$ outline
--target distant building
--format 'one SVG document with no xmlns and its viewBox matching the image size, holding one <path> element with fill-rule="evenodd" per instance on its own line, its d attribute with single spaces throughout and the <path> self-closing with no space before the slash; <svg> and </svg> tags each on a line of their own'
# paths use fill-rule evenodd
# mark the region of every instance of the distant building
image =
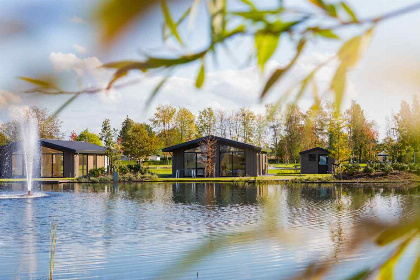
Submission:
<svg viewBox="0 0 420 280">
<path fill-rule="evenodd" d="M 385 151 L 381 151 L 383 152 L 378 153 L 377 158 L 379 162 L 383 162 L 384 163 L 388 162 L 389 156 L 387 152 Z"/>
<path fill-rule="evenodd" d="M 334 158 L 329 156 L 330 152 L 324 148 L 315 147 L 315 148 L 307 150 L 300 152 L 301 174 L 331 174 L 333 171 Z"/>
<path fill-rule="evenodd" d="M 160 161 L 161 159 L 162 158 L 158 155 L 151 155 L 153 156 L 149 156 L 148 159 L 150 161 Z"/>
<path fill-rule="evenodd" d="M 204 177 L 205 173 L 205 163 L 206 157 L 205 150 L 205 146 L 201 145 L 207 138 L 212 137 L 216 141 L 216 150 L 214 162 L 215 166 L 215 177 L 226 177 L 257 176 L 267 174 L 268 170 L 268 166 L 267 153 L 259 147 L 244 143 L 228 139 L 215 136 L 208 136 L 162 149 L 163 152 L 172 152 L 172 177 Z"/>
<path fill-rule="evenodd" d="M 77 177 L 87 175 L 89 170 L 102 167 L 107 167 L 107 158 L 105 155 L 105 148 L 94 144 L 78 141 L 70 141 L 46 139 L 40 139 L 40 160 L 39 164 L 40 168 L 37 171 L 36 177 L 49 178 Z M 0 178 L 20 178 L 26 176 L 24 157 L 21 147 L 21 141 L 19 141 L 0 147 Z"/>
</svg>

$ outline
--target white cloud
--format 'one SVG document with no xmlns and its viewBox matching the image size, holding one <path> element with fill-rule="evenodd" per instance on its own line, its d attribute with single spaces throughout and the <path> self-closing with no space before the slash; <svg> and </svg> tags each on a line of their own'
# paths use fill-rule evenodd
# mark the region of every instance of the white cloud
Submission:
<svg viewBox="0 0 420 280">
<path fill-rule="evenodd" d="M 0 108 L 3 108 L 11 104 L 21 102 L 21 100 L 20 96 L 17 95 L 10 92 L 11 91 L 4 90 L 0 90 Z"/>
<path fill-rule="evenodd" d="M 80 17 L 75 15 L 75 16 L 72 17 L 68 20 L 72 23 L 78 24 L 82 24 L 85 23 L 85 20 Z"/>
<path fill-rule="evenodd" d="M 80 45 L 76 44 L 73 44 L 73 48 L 80 54 L 84 54 L 88 52 L 87 51 L 86 47 L 84 47 Z"/>
</svg>

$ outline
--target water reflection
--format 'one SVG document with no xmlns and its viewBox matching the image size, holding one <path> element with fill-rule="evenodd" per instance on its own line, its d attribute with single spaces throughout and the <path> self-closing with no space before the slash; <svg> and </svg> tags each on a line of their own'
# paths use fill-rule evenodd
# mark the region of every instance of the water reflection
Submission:
<svg viewBox="0 0 420 280">
<path fill-rule="evenodd" d="M 208 183 L 169 184 L 159 183 L 134 183 L 118 184 L 108 183 L 104 184 L 81 184 L 41 185 L 42 191 L 48 193 L 49 197 L 30 200 L 0 200 L 0 279 L 42 277 L 48 276 L 48 258 L 50 223 L 54 221 L 60 224 L 57 233 L 56 277 L 61 278 L 107 278 L 148 279 L 156 276 L 166 267 L 177 262 L 192 249 L 221 236 L 256 229 L 262 232 L 268 227 L 283 229 L 293 234 L 304 233 L 298 243 L 288 244 L 280 240 L 267 239 L 263 233 L 256 241 L 243 244 L 232 244 L 196 265 L 192 270 L 209 279 L 243 278 L 267 278 L 284 276 L 301 269 L 312 260 L 333 257 L 345 267 L 333 277 L 351 271 L 358 262 L 364 265 L 374 262 L 380 252 L 376 248 L 368 247 L 350 256 L 344 254 L 354 232 L 363 232 L 362 221 L 369 219 L 395 221 L 412 217 L 419 213 L 420 186 L 350 185 L 324 184 L 292 185 Z M 19 184 L 0 185 L 0 194 L 23 190 L 23 186 Z M 196 279 L 196 274 L 192 272 L 181 277 L 185 279 Z"/>
</svg>

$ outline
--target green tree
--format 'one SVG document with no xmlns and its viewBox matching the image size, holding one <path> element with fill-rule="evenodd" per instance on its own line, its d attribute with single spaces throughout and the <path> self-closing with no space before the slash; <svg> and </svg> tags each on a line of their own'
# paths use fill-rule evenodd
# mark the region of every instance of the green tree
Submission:
<svg viewBox="0 0 420 280">
<path fill-rule="evenodd" d="M 114 171 L 116 166 L 119 162 L 121 155 L 121 154 L 120 150 L 116 141 L 117 130 L 111 127 L 110 121 L 109 119 L 105 119 L 102 124 L 102 129 L 100 133 L 100 137 L 104 144 L 105 149 L 105 154 L 108 158 L 108 173 L 110 173 Z"/>
<path fill-rule="evenodd" d="M 342 113 L 335 110 L 335 106 L 332 102 L 329 106 L 327 135 L 328 139 L 328 149 L 331 153 L 331 156 L 339 163 L 343 161 L 348 160 L 350 156 L 350 151 L 348 135 L 346 132 L 346 128 L 347 124 L 344 118 Z"/>
<path fill-rule="evenodd" d="M 158 138 L 154 132 L 150 130 L 150 126 L 144 123 L 133 123 L 130 128 L 126 135 L 126 139 L 124 149 L 128 154 L 138 162 L 141 162 L 144 158 L 153 154 L 157 151 L 159 144 Z"/>
<path fill-rule="evenodd" d="M 208 107 L 203 110 L 199 112 L 197 123 L 198 136 L 202 137 L 207 136 L 215 134 L 216 122 L 216 117 L 214 112 L 212 108 Z"/>
<path fill-rule="evenodd" d="M 241 140 L 246 143 L 253 143 L 254 138 L 254 134 L 256 131 L 256 122 L 255 124 L 256 118 L 255 113 L 248 108 L 246 108 L 242 107 L 237 113 L 237 119 L 239 120 L 240 126 L 240 130 Z"/>
<path fill-rule="evenodd" d="M 303 145 L 304 116 L 304 115 L 296 104 L 289 104 L 286 108 L 285 114 L 284 125 L 284 132 L 283 141 L 284 145 L 283 148 L 285 149 L 284 153 L 286 162 L 290 161 L 296 163 L 300 160 L 299 153 L 302 149 Z"/>
<path fill-rule="evenodd" d="M 176 142 L 179 143 L 192 140 L 194 138 L 196 134 L 196 130 L 195 117 L 193 113 L 187 109 L 185 108 L 179 108 L 175 116 L 175 126 L 177 133 L 177 138 L 178 138 Z"/>
<path fill-rule="evenodd" d="M 118 135 L 118 139 L 120 142 L 123 154 L 129 157 L 131 157 L 130 152 L 129 154 L 130 147 L 127 142 L 127 140 L 128 134 L 132 127 L 134 123 L 134 121 L 127 116 L 123 122 L 121 126 L 121 128 Z"/>
<path fill-rule="evenodd" d="M 305 115 L 304 136 L 304 149 L 308 149 L 316 147 L 321 147 L 325 148 L 327 144 L 327 113 L 322 105 L 323 104 L 316 103 L 308 109 Z"/>
<path fill-rule="evenodd" d="M 76 141 L 82 141 L 90 143 L 97 145 L 102 146 L 103 144 L 100 138 L 100 136 L 94 133 L 89 132 L 88 128 L 87 128 L 79 134 L 76 138 Z"/>
</svg>

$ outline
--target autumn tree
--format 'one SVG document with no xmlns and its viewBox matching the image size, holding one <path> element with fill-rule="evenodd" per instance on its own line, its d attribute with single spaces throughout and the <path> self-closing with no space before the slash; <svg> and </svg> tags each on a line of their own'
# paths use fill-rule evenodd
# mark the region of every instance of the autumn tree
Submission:
<svg viewBox="0 0 420 280">
<path fill-rule="evenodd" d="M 185 108 L 179 108 L 175 116 L 175 128 L 177 133 L 176 137 L 177 137 L 176 143 L 181 143 L 183 142 L 193 140 L 196 135 L 196 130 L 195 117 L 193 113 L 189 110 Z"/>
<path fill-rule="evenodd" d="M 327 131 L 328 150 L 331 152 L 331 156 L 336 160 L 337 164 L 346 160 L 350 158 L 350 151 L 348 135 L 346 132 L 347 130 L 347 123 L 343 116 L 341 112 L 335 110 L 335 105 L 331 102 L 328 106 L 328 111 L 327 120 L 328 124 Z"/>
<path fill-rule="evenodd" d="M 316 147 L 326 147 L 327 143 L 327 114 L 323 107 L 321 103 L 316 103 L 308 109 L 305 115 L 304 134 L 304 149 L 308 149 Z"/>
<path fill-rule="evenodd" d="M 173 106 L 167 105 L 161 105 L 157 107 L 153 117 L 151 120 L 153 127 L 157 129 L 157 132 L 162 142 L 163 146 L 167 147 L 172 145 L 174 139 L 173 135 L 175 131 L 174 130 L 175 116 L 176 110 Z"/>
<path fill-rule="evenodd" d="M 102 146 L 103 144 L 99 135 L 92 133 L 87 128 L 81 132 L 80 133 L 76 138 L 75 141 L 81 141 L 91 143 L 97 145 Z"/>
<path fill-rule="evenodd" d="M 212 136 L 208 136 L 210 137 L 205 137 L 199 144 L 203 151 L 205 156 L 205 160 L 204 164 L 205 168 L 205 177 L 214 177 L 215 173 L 215 162 L 217 150 L 217 139 Z"/>
<path fill-rule="evenodd" d="M 199 113 L 197 121 L 197 125 L 198 135 L 201 137 L 215 134 L 216 117 L 214 112 L 212 108 L 208 107 L 199 112 Z"/>
<path fill-rule="evenodd" d="M 248 143 L 252 143 L 255 130 L 255 125 L 256 117 L 253 111 L 252 112 L 249 108 L 241 107 L 237 113 L 237 119 L 239 120 L 240 126 L 240 133 L 241 137 L 240 138 L 243 142 Z"/>
<path fill-rule="evenodd" d="M 229 115 L 227 111 L 223 109 L 219 109 L 215 111 L 216 121 L 216 135 L 224 138 L 228 137 L 229 123 Z"/>
<path fill-rule="evenodd" d="M 268 104 L 265 106 L 266 112 L 266 119 L 268 127 L 268 131 L 270 139 L 270 145 L 273 149 L 273 153 L 276 159 L 277 164 L 282 156 L 279 148 L 281 146 L 279 145 L 282 135 L 282 117 L 280 108 L 279 108 L 272 104 Z"/>
<path fill-rule="evenodd" d="M 284 153 L 286 162 L 290 161 L 296 163 L 299 161 L 299 153 L 302 149 L 303 145 L 304 116 L 304 115 L 296 104 L 289 104 L 286 108 L 285 112 L 284 121 L 284 132 L 283 141 L 285 151 Z"/>
</svg>

